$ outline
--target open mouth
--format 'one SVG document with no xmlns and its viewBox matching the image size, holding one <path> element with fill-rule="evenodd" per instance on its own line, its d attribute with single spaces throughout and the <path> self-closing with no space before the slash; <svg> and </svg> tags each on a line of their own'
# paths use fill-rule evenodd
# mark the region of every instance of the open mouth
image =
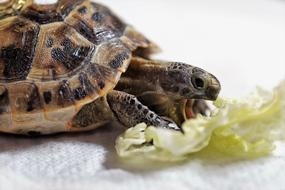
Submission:
<svg viewBox="0 0 285 190">
<path fill-rule="evenodd" d="M 204 100 L 194 99 L 183 99 L 175 100 L 167 99 L 153 108 L 158 114 L 169 118 L 173 121 L 178 125 L 180 126 L 186 121 L 190 119 L 194 119 L 200 114 L 204 116 L 210 116 L 211 112 L 211 107 L 209 103 Z"/>
<path fill-rule="evenodd" d="M 184 109 L 184 113 L 185 111 L 184 116 L 185 120 L 195 118 L 196 115 L 193 110 L 193 100 L 185 100 Z"/>
<path fill-rule="evenodd" d="M 177 101 L 175 105 L 176 109 L 175 109 L 171 112 L 170 117 L 179 124 L 182 124 L 184 121 L 195 118 L 196 116 L 196 114 L 193 109 L 194 101 L 196 100 L 188 99 L 184 99 Z"/>
<path fill-rule="evenodd" d="M 197 99 L 193 99 L 191 100 L 184 100 L 184 103 L 180 105 L 182 109 L 179 110 L 183 112 L 183 116 L 184 120 L 187 120 L 192 119 L 197 117 L 197 115 L 201 114 L 202 116 L 209 117 L 211 116 L 212 112 L 215 108 L 215 106 L 209 101 L 201 100 Z"/>
</svg>

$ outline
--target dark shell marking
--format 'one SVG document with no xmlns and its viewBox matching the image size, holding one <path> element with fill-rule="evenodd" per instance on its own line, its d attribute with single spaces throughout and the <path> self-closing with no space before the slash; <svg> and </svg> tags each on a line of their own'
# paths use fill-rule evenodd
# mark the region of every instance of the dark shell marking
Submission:
<svg viewBox="0 0 285 190">
<path fill-rule="evenodd" d="M 63 18 L 61 14 L 56 10 L 56 6 L 54 5 L 47 6 L 37 5 L 34 4 L 23 11 L 20 15 L 32 21 L 36 22 L 40 24 L 45 24 L 54 22 L 58 22 L 63 21 Z"/>
<path fill-rule="evenodd" d="M 21 16 L 26 18 L 32 21 L 36 22 L 40 24 L 46 24 L 56 22 L 60 22 L 64 21 L 65 17 L 77 6 L 84 1 L 82 0 L 62 0 L 58 2 L 59 3 L 48 5 L 42 5 L 32 4 L 32 5 L 28 7 L 20 13 Z"/>
<path fill-rule="evenodd" d="M 0 114 L 5 113 L 8 111 L 9 103 L 8 90 L 5 88 L 0 86 Z"/>
<path fill-rule="evenodd" d="M 78 11 L 78 12 L 82 14 L 86 14 L 87 12 L 87 7 L 85 6 L 83 6 L 79 8 Z"/>
<path fill-rule="evenodd" d="M 112 68 L 116 69 L 122 66 L 125 60 L 126 61 L 128 58 L 129 60 L 129 54 L 125 52 L 122 53 L 117 55 L 116 55 L 114 59 L 113 60 L 109 62 L 109 64 Z"/>
<path fill-rule="evenodd" d="M 42 106 L 41 103 L 40 97 L 37 86 L 34 85 L 32 88 L 31 93 L 28 97 L 27 106 L 27 112 L 30 112 L 37 108 L 38 108 Z"/>
<path fill-rule="evenodd" d="M 48 104 L 52 101 L 52 93 L 50 91 L 47 91 L 43 92 L 43 95 L 45 103 Z"/>
<path fill-rule="evenodd" d="M 26 55 L 25 49 L 14 47 L 16 46 L 12 45 L 1 49 L 0 59 L 1 57 L 6 63 L 3 73 L 3 75 L 7 78 L 15 78 L 16 76 L 23 75 L 25 76 L 29 70 L 30 66 L 30 64 L 27 56 Z M 22 77 L 18 78 L 21 79 L 22 79 Z"/>
<path fill-rule="evenodd" d="M 92 15 L 92 19 L 97 22 L 101 22 L 103 20 L 104 16 L 102 13 L 98 12 L 97 12 Z"/>
<path fill-rule="evenodd" d="M 46 46 L 47 48 L 51 48 L 53 46 L 54 42 L 53 38 L 51 38 L 49 37 L 46 42 Z"/>
<path fill-rule="evenodd" d="M 94 94 L 95 88 L 91 83 L 88 78 L 87 74 L 85 73 L 81 73 L 79 76 L 79 78 L 81 86 L 77 88 L 73 91 L 74 97 L 77 100 L 81 100 L 87 96 L 87 95 L 91 95 L 93 92 Z"/>
<path fill-rule="evenodd" d="M 71 89 L 69 85 L 69 82 L 67 80 L 63 80 L 65 81 L 62 81 L 59 87 L 58 91 L 59 97 L 58 102 L 59 100 L 58 104 L 64 106 L 71 104 L 75 103 L 74 102 L 74 97 Z"/>
<path fill-rule="evenodd" d="M 24 80 L 27 76 L 30 70 L 35 50 L 35 48 L 39 31 L 39 26 L 28 21 L 23 19 L 14 17 L 15 18 L 8 18 L 4 20 L 0 21 L 0 56 L 0 82 Z M 10 22 L 8 26 L 4 21 Z"/>
<path fill-rule="evenodd" d="M 107 8 L 101 5 L 94 3 L 90 3 L 89 1 L 85 1 L 82 5 L 77 8 L 77 10 L 71 11 L 71 13 L 66 17 L 65 22 L 72 26 L 82 35 L 90 41 L 96 44 L 99 44 L 105 41 L 122 36 L 126 26 L 122 21 L 118 18 Z"/>
</svg>

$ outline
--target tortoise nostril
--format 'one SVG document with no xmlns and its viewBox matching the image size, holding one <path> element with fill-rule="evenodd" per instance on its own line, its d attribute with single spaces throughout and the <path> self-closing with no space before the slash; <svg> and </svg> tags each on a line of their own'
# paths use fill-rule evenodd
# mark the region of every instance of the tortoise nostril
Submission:
<svg viewBox="0 0 285 190">
<path fill-rule="evenodd" d="M 220 87 L 218 86 L 211 86 L 206 90 L 206 94 L 208 97 L 208 99 L 212 100 L 216 100 L 218 96 L 220 91 Z"/>
<path fill-rule="evenodd" d="M 205 84 L 203 79 L 199 77 L 195 77 L 193 81 L 193 84 L 195 88 L 200 89 L 204 88 L 204 86 Z"/>
</svg>

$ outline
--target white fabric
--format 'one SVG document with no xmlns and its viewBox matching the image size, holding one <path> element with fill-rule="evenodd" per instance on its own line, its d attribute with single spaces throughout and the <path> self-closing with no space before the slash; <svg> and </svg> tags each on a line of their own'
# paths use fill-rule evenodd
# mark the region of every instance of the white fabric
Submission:
<svg viewBox="0 0 285 190">
<path fill-rule="evenodd" d="M 117 157 L 114 148 L 115 139 L 125 129 L 115 126 L 82 134 L 68 134 L 36 138 L 28 138 L 6 135 L 0 135 L 0 190 L 49 190 L 102 189 L 106 190 L 119 189 L 146 189 L 150 190 L 165 189 L 195 189 L 199 190 L 216 189 L 285 189 L 284 185 L 285 151 L 281 143 L 274 155 L 256 160 L 248 161 L 238 161 L 218 158 L 216 154 L 209 158 L 195 156 L 185 163 L 167 165 L 162 163 L 145 163 L 141 165 L 135 165 L 127 160 L 123 161 Z M 285 53 L 285 0 L 206 0 L 202 1 L 186 0 L 126 0 L 122 1 L 100 0 L 110 6 L 141 31 L 157 42 L 164 49 L 164 53 L 156 57 L 163 59 L 182 60 L 202 67 L 218 76 L 223 86 L 223 95 L 231 97 L 238 97 L 246 94 L 258 84 L 267 88 L 273 87 L 280 80 L 285 77 Z"/>
</svg>

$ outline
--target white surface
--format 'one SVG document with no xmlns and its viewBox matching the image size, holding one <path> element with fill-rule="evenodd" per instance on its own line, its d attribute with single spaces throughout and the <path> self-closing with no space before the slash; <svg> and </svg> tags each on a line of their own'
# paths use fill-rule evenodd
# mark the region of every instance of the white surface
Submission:
<svg viewBox="0 0 285 190">
<path fill-rule="evenodd" d="M 136 167 L 127 161 L 123 162 L 117 156 L 114 150 L 114 140 L 124 130 L 120 128 L 112 127 L 83 134 L 69 134 L 38 138 L 34 139 L 0 135 L 0 190 L 18 189 L 25 190 L 40 189 L 44 190 L 53 189 L 105 189 L 146 189 L 150 190 L 165 189 L 268 189 L 283 189 L 285 177 L 284 171 L 285 165 L 285 152 L 283 146 L 279 146 L 275 154 L 269 157 L 251 161 L 236 161 L 224 160 L 213 157 L 207 159 L 197 156 L 183 164 L 166 166 L 158 163 L 153 164 L 147 163 L 140 167 Z M 238 97 L 247 94 L 256 84 L 269 88 L 273 87 L 280 80 L 285 77 L 285 0 L 279 0 L 196 0 L 126 0 L 122 1 L 108 0 L 100 0 L 112 8 L 127 20 L 161 46 L 165 52 L 155 57 L 166 59 L 181 61 L 200 66 L 214 73 L 221 80 L 223 88 L 222 94 L 230 97 L 234 96 Z"/>
</svg>

